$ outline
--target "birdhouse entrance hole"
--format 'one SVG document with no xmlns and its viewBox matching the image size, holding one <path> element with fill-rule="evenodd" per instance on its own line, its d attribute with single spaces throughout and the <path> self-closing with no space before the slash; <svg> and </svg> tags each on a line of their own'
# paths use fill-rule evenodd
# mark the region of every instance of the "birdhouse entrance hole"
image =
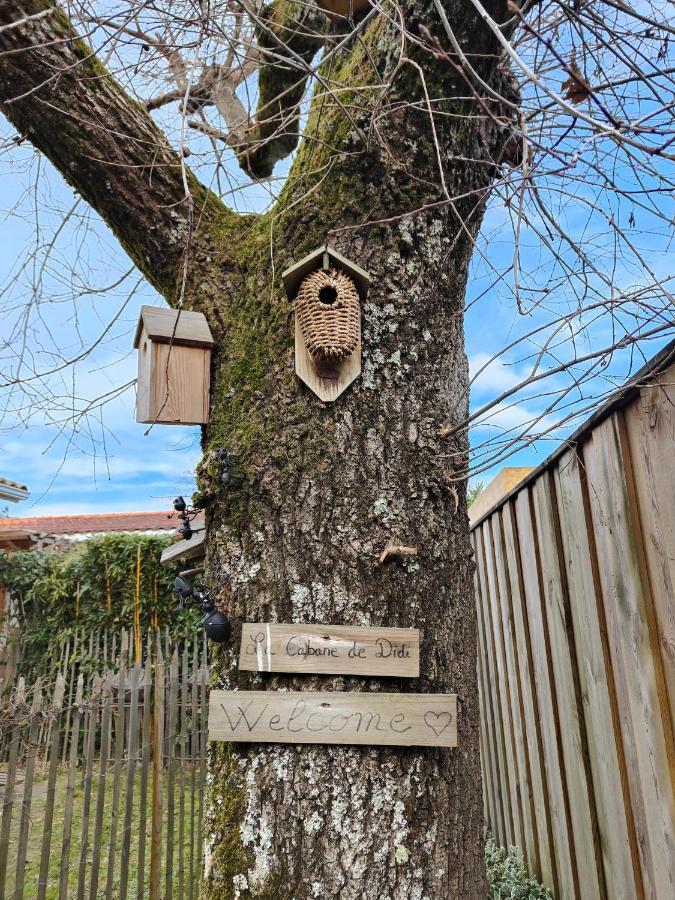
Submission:
<svg viewBox="0 0 675 900">
<path fill-rule="evenodd" d="M 333 286 L 329 285 L 324 285 L 319 291 L 319 301 L 326 305 L 333 305 L 337 299 L 337 292 Z"/>
</svg>

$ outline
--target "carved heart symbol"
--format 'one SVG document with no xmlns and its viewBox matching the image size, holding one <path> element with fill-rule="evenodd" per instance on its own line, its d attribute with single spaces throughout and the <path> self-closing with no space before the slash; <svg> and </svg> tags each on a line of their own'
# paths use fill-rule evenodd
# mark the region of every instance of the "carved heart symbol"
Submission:
<svg viewBox="0 0 675 900">
<path fill-rule="evenodd" d="M 434 733 L 438 737 L 449 727 L 452 722 L 453 717 L 450 712 L 444 712 L 436 713 L 431 711 L 427 711 L 424 716 L 424 722 Z"/>
</svg>

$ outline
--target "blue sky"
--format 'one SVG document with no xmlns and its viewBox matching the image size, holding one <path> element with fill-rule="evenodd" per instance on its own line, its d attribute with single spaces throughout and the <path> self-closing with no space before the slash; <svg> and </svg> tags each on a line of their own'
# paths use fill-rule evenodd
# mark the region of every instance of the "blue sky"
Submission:
<svg viewBox="0 0 675 900">
<path fill-rule="evenodd" d="M 65 357 L 77 356 L 83 342 L 106 335 L 92 355 L 65 372 L 46 379 L 61 402 L 44 404 L 40 399 L 42 381 L 36 380 L 37 402 L 25 410 L 22 394 L 6 388 L 0 392 L 5 417 L 0 464 L 1 475 L 29 484 L 31 499 L 11 506 L 9 515 L 47 515 L 107 511 L 114 512 L 165 509 L 174 495 L 193 491 L 193 471 L 200 454 L 198 427 L 154 426 L 149 433 L 134 420 L 134 388 L 132 384 L 91 415 L 74 436 L 69 426 L 68 394 L 75 409 L 135 378 L 136 356 L 131 346 L 141 304 L 162 304 L 158 295 L 138 274 L 103 224 L 86 208 L 60 233 L 42 277 L 37 278 L 45 246 L 52 241 L 62 219 L 62 210 L 71 208 L 75 195 L 43 159 L 38 241 L 34 198 L 29 189 L 39 161 L 29 146 L 0 161 L 0 282 L 19 306 L 34 301 L 39 307 L 36 330 L 28 336 L 27 343 L 41 350 L 22 373 L 50 369 L 50 347 L 58 346 Z M 467 353 L 474 372 L 513 336 L 542 319 L 540 311 L 518 316 L 506 285 L 502 297 L 498 286 L 487 300 L 471 307 L 467 317 Z M 513 248 L 504 211 L 498 204 L 486 216 L 483 245 L 489 249 L 489 264 L 476 257 L 469 287 L 469 299 L 479 296 L 494 279 L 494 267 L 506 266 Z M 473 406 L 492 398 L 521 379 L 528 371 L 528 361 L 521 350 L 489 365 L 472 390 Z M 542 409 L 542 398 L 525 396 L 492 412 L 489 425 L 472 433 L 474 444 L 487 434 L 496 436 L 523 423 Z M 520 450 L 506 462 L 510 465 L 536 465 L 559 443 L 560 432 Z M 68 299 L 79 273 L 87 272 L 87 280 L 101 288 L 101 293 L 81 297 L 76 307 Z M 22 269 L 16 266 L 35 245 L 36 259 Z M 616 383 L 625 375 L 625 364 L 619 361 L 612 372 Z M 17 312 L 0 319 L 3 337 Z M 247 201 L 249 208 L 260 204 L 260 196 Z M 123 313 L 110 325 L 122 305 Z M 42 293 L 35 297 L 36 280 Z M 487 481 L 492 472 L 477 476 Z"/>
<path fill-rule="evenodd" d="M 174 495 L 192 493 L 194 467 L 200 455 L 199 428 L 156 426 L 149 432 L 134 419 L 135 352 L 131 348 L 140 305 L 163 303 L 154 290 L 142 280 L 105 226 L 74 194 L 58 174 L 27 144 L 5 150 L 14 132 L 4 120 L 0 123 L 0 211 L 0 370 L 6 382 L 16 375 L 16 349 L 25 338 L 26 349 L 20 374 L 27 382 L 28 394 L 11 386 L 0 387 L 0 475 L 29 484 L 31 499 L 10 507 L 10 516 L 166 509 Z M 466 327 L 467 352 L 473 373 L 489 363 L 472 389 L 472 407 L 485 403 L 525 377 L 540 345 L 539 337 L 514 348 L 492 363 L 489 359 L 510 341 L 562 313 L 575 311 L 575 290 L 568 291 L 555 255 L 569 261 L 571 250 L 559 243 L 554 254 L 541 251 L 549 226 L 535 213 L 530 228 L 522 228 L 522 283 L 533 302 L 518 312 L 513 301 L 513 214 L 496 198 L 487 212 L 469 282 Z M 645 269 L 635 256 L 640 251 L 650 266 L 649 279 L 671 278 L 671 229 L 644 205 L 639 208 L 586 180 L 583 165 L 559 179 L 543 177 L 539 184 L 555 217 L 588 249 L 596 275 L 587 276 L 592 295 L 607 298 L 612 292 L 633 290 L 645 282 Z M 547 391 L 571 386 L 575 372 L 559 375 L 493 410 L 487 423 L 472 430 L 472 444 L 518 433 L 526 422 L 542 414 L 544 430 L 556 417 L 546 413 Z M 607 315 L 592 322 L 584 338 L 579 315 L 562 343 L 544 358 L 552 366 L 574 339 L 582 352 L 586 344 L 610 341 L 612 321 Z M 236 165 L 227 170 L 234 190 L 231 199 L 240 210 L 262 209 L 269 200 L 268 187 L 248 184 Z M 596 394 L 620 383 L 645 360 L 640 354 L 618 354 L 594 378 Z M 572 423 L 513 454 L 506 465 L 537 465 L 559 442 Z M 615 250 L 613 225 L 616 221 L 629 228 L 634 250 Z M 113 397 L 102 409 L 94 406 L 73 431 L 72 414 L 110 391 Z M 617 184 L 632 187 L 633 172 L 622 169 L 621 157 L 612 161 Z M 65 369 L 60 368 L 60 357 L 74 359 L 91 341 L 99 341 L 93 353 Z M 673 193 L 657 196 L 658 204 L 673 216 Z M 30 329 L 21 328 L 21 309 L 31 309 Z M 664 338 L 645 346 L 644 357 L 655 354 Z M 206 147 L 193 135 L 194 161 Z M 580 395 L 572 389 L 569 400 L 586 406 Z M 278 167 L 277 180 L 287 171 L 287 163 Z M 46 379 L 33 376 L 53 370 Z M 476 476 L 488 481 L 491 471 Z"/>
</svg>

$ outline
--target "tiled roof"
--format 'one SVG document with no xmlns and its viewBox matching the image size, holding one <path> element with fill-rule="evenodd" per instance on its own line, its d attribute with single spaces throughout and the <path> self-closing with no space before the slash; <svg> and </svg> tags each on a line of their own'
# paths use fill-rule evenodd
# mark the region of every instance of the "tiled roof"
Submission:
<svg viewBox="0 0 675 900">
<path fill-rule="evenodd" d="M 29 517 L 0 518 L 0 534 L 11 532 L 58 535 L 115 532 L 164 531 L 174 531 L 180 524 L 176 517 L 168 519 L 168 512 L 138 512 L 85 515 Z"/>
</svg>

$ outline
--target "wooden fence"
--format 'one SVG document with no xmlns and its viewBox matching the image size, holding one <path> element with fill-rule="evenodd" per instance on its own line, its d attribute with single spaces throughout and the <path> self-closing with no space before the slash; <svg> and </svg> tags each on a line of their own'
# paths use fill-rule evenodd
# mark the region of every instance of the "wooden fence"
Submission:
<svg viewBox="0 0 675 900">
<path fill-rule="evenodd" d="M 160 898 L 197 898 L 201 867 L 208 704 L 207 697 L 208 676 L 203 641 L 171 647 L 157 632 L 144 646 L 144 659 L 134 661 L 138 647 L 129 646 L 125 635 L 114 640 L 121 653 L 108 659 L 118 665 L 86 678 L 64 659 L 53 681 L 38 680 L 29 692 L 22 678 L 0 708 L 0 898 L 37 898 L 41 900 Z"/>
<path fill-rule="evenodd" d="M 0 693 L 4 692 L 3 685 L 12 685 L 20 672 L 26 681 L 33 683 L 38 677 L 52 681 L 59 670 L 73 684 L 80 670 L 102 673 L 109 669 L 116 669 L 120 664 L 143 663 L 158 644 L 162 646 L 165 658 L 169 657 L 175 644 L 185 641 L 194 642 L 194 629 L 181 635 L 170 632 L 169 628 L 150 629 L 145 633 L 139 629 L 120 629 L 105 628 L 94 630 L 77 627 L 71 632 L 55 635 L 50 641 L 46 652 L 32 668 L 21 661 L 22 650 L 18 626 L 12 635 L 8 648 L 6 668 L 0 676 Z"/>
<path fill-rule="evenodd" d="M 672 735 L 675 725 L 675 369 L 673 344 L 642 371 L 639 385 L 626 390 L 621 398 L 599 411 L 570 441 L 472 527 L 476 564 L 481 703 L 481 745 L 487 820 L 499 843 L 520 845 L 530 866 L 558 898 L 663 900 L 675 896 L 675 752 Z"/>
</svg>

